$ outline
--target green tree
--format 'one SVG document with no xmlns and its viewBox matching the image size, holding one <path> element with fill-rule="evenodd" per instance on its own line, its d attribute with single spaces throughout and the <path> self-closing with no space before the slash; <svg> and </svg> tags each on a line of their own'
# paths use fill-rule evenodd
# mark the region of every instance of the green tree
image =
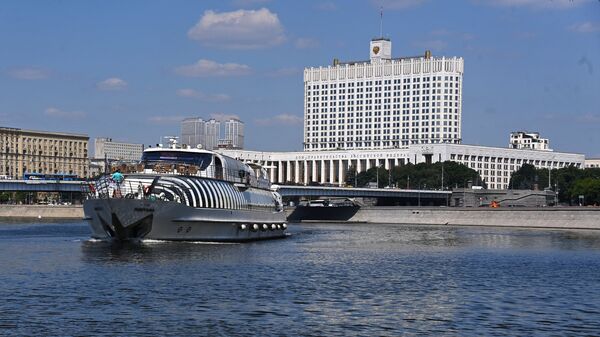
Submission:
<svg viewBox="0 0 600 337">
<path fill-rule="evenodd" d="M 529 164 L 523 164 L 519 169 L 512 173 L 509 185 L 512 189 L 533 189 L 535 184 L 538 182 L 538 174 L 537 170 L 533 165 Z"/>
<path fill-rule="evenodd" d="M 600 205 L 600 179 L 594 178 L 584 178 L 576 181 L 570 189 L 569 192 L 571 199 L 577 200 L 580 195 L 584 195 L 584 203 L 587 205 Z"/>
</svg>

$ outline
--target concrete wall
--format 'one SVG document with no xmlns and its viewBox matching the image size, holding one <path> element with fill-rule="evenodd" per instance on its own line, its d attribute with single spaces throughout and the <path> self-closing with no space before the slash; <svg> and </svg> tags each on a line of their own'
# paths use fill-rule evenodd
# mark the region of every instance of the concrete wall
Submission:
<svg viewBox="0 0 600 337">
<path fill-rule="evenodd" d="M 509 190 L 467 189 L 460 188 L 452 190 L 452 195 L 450 203 L 451 206 L 468 207 L 478 207 L 481 205 L 489 205 L 493 201 L 497 201 L 501 206 L 508 207 L 512 206 L 531 207 L 547 206 L 553 204 L 555 195 L 553 191 L 525 190 Z"/>
<path fill-rule="evenodd" d="M 575 207 L 515 208 L 436 208 L 394 207 L 363 207 L 348 221 L 353 222 L 378 223 L 419 224 L 452 225 L 495 226 L 522 227 L 554 228 L 591 229 L 600 229 L 600 208 Z"/>
<path fill-rule="evenodd" d="M 43 205 L 0 205 L 0 218 L 37 218 L 68 219 L 83 219 L 84 215 L 82 205 L 72 205 L 68 206 L 64 205 L 51 206 Z"/>
</svg>

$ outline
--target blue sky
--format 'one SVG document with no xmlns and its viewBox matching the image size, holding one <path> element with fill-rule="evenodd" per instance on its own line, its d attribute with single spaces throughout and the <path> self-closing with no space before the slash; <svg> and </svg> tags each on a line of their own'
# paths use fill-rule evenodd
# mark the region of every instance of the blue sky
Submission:
<svg viewBox="0 0 600 337">
<path fill-rule="evenodd" d="M 463 95 L 463 143 L 507 147 L 509 132 L 517 130 L 538 131 L 550 140 L 554 150 L 577 152 L 600 158 L 600 0 L 468 0 L 463 1 L 409 0 L 282 1 L 278 0 L 186 1 L 155 1 L 139 0 L 117 1 L 41 1 L 14 0 L 0 2 L 0 125 L 32 129 L 85 133 L 92 137 L 111 137 L 118 140 L 154 144 L 163 136 L 179 134 L 179 120 L 184 117 L 217 117 L 237 116 L 246 123 L 246 148 L 257 150 L 301 150 L 302 139 L 303 91 L 302 68 L 309 66 L 329 65 L 334 57 L 344 60 L 367 60 L 369 40 L 379 34 L 379 7 L 384 9 L 383 34 L 393 40 L 393 57 L 419 55 L 430 48 L 434 55 L 460 56 L 465 59 Z"/>
</svg>

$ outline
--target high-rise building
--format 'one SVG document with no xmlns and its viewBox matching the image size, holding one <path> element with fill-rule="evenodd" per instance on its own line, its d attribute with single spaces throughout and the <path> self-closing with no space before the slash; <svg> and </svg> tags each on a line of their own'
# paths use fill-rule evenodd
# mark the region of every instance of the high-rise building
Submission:
<svg viewBox="0 0 600 337">
<path fill-rule="evenodd" d="M 181 143 L 194 147 L 201 145 L 203 148 L 211 150 L 217 148 L 220 135 L 220 122 L 214 119 L 207 120 L 197 117 L 191 118 L 184 119 L 181 123 Z"/>
<path fill-rule="evenodd" d="M 229 144 L 231 148 L 240 149 L 244 148 L 244 123 L 238 119 L 234 118 L 225 121 L 225 141 Z"/>
<path fill-rule="evenodd" d="M 143 144 L 130 143 L 114 141 L 110 138 L 95 138 L 95 148 L 94 157 L 97 159 L 120 160 L 129 161 L 139 161 L 142 155 L 143 149 Z"/>
<path fill-rule="evenodd" d="M 219 147 L 224 148 L 232 148 L 239 149 L 243 148 L 244 138 L 244 123 L 238 119 L 232 118 L 224 122 L 225 132 L 225 138 L 222 138 L 221 121 L 214 119 L 204 120 L 198 117 L 184 119 L 181 123 L 181 143 L 189 145 L 193 147 L 200 145 L 204 148 L 211 150 L 215 149 Z"/>
<path fill-rule="evenodd" d="M 205 143 L 206 127 L 206 122 L 201 118 L 186 118 L 181 123 L 181 143 L 189 145 L 195 147 L 200 144 L 204 147 Z"/>
<path fill-rule="evenodd" d="M 89 171 L 88 146 L 89 137 L 87 135 L 57 132 L 37 131 L 14 128 L 0 127 L 0 174 L 14 179 L 22 179 L 26 173 L 57 174 L 74 174 L 80 177 L 88 177 Z"/>
<path fill-rule="evenodd" d="M 391 40 L 383 38 L 370 41 L 370 60 L 363 61 L 341 62 L 335 58 L 332 66 L 304 69 L 304 151 L 313 151 L 355 149 L 372 149 L 405 148 L 409 145 L 445 143 L 461 144 L 462 87 L 464 63 L 461 57 L 433 57 L 428 50 L 423 56 L 392 58 Z"/>
<path fill-rule="evenodd" d="M 206 122 L 206 129 L 205 144 L 203 144 L 206 149 L 212 150 L 217 148 L 219 141 L 221 133 L 221 122 L 214 119 L 211 119 Z"/>
</svg>

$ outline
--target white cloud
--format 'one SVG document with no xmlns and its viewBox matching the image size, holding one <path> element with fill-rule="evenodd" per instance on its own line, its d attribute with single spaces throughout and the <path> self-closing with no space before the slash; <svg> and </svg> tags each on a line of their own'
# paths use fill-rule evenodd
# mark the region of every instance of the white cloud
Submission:
<svg viewBox="0 0 600 337">
<path fill-rule="evenodd" d="M 529 7 L 539 9 L 568 9 L 577 7 L 587 2 L 588 3 L 593 0 L 474 0 L 475 3 L 487 4 L 500 7 Z"/>
<path fill-rule="evenodd" d="M 261 48 L 278 45 L 285 41 L 285 36 L 283 27 L 280 22 L 277 14 L 271 12 L 265 8 L 257 10 L 245 10 L 241 9 L 236 11 L 219 13 L 209 10 L 205 12 L 195 26 L 188 31 L 188 38 L 196 40 L 206 45 L 218 48 L 243 49 L 252 49 Z"/>
<path fill-rule="evenodd" d="M 116 77 L 113 77 L 97 83 L 96 86 L 99 90 L 122 90 L 126 88 L 127 86 L 127 82 L 121 79 Z"/>
<path fill-rule="evenodd" d="M 194 98 L 202 101 L 213 102 L 219 102 L 228 101 L 230 98 L 230 96 L 226 94 L 208 94 L 198 90 L 187 88 L 177 90 L 176 94 L 181 97 Z"/>
<path fill-rule="evenodd" d="M 318 40 L 311 38 L 297 38 L 295 42 L 295 47 L 299 49 L 304 49 L 315 48 L 319 46 L 319 44 Z"/>
<path fill-rule="evenodd" d="M 149 122 L 153 124 L 178 124 L 184 119 L 188 117 L 186 116 L 152 116 L 148 118 L 148 122 Z"/>
<path fill-rule="evenodd" d="M 76 118 L 76 119 L 85 117 L 86 113 L 81 111 L 66 111 L 53 107 L 48 107 L 43 113 L 47 116 L 58 118 Z"/>
<path fill-rule="evenodd" d="M 201 59 L 196 62 L 196 63 L 189 65 L 179 67 L 175 69 L 176 73 L 182 76 L 191 77 L 225 76 L 235 76 L 246 75 L 251 72 L 251 68 L 245 64 L 227 63 L 221 64 L 211 60 Z"/>
<path fill-rule="evenodd" d="M 48 78 L 50 74 L 48 70 L 40 68 L 34 67 L 26 67 L 22 68 L 15 68 L 8 71 L 8 74 L 13 78 L 21 80 L 40 80 Z"/>
<path fill-rule="evenodd" d="M 382 7 L 384 11 L 387 9 L 404 9 L 417 6 L 423 4 L 427 0 L 372 0 L 373 5 L 378 7 Z"/>
<path fill-rule="evenodd" d="M 260 119 L 256 119 L 255 122 L 256 124 L 264 126 L 279 125 L 301 125 L 303 122 L 303 118 L 295 115 L 285 113 L 274 116 L 270 118 Z"/>
<path fill-rule="evenodd" d="M 600 22 L 591 22 L 587 21 L 589 22 L 584 22 L 571 25 L 568 30 L 575 32 L 580 33 L 591 33 L 600 32 Z"/>
<path fill-rule="evenodd" d="M 225 121 L 231 119 L 240 119 L 238 115 L 234 114 L 218 113 L 213 113 L 209 115 L 212 118 L 219 121 Z"/>
</svg>

